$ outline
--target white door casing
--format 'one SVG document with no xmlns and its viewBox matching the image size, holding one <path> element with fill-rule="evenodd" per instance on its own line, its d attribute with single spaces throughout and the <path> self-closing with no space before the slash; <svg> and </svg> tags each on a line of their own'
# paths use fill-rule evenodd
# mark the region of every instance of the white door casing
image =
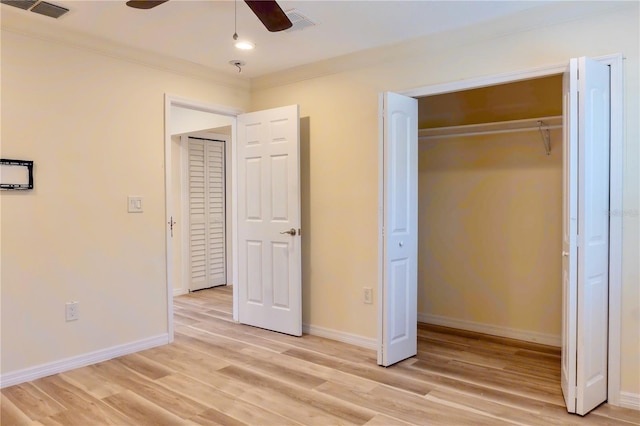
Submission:
<svg viewBox="0 0 640 426">
<path fill-rule="evenodd" d="M 188 148 L 187 175 L 189 222 L 188 227 L 189 289 L 192 291 L 226 284 L 226 227 L 225 214 L 226 210 L 225 189 L 225 141 L 193 137 L 187 137 Z"/>
<path fill-rule="evenodd" d="M 296 105 L 239 115 L 237 124 L 237 246 L 238 272 L 237 276 L 238 294 L 238 320 L 242 323 L 297 336 L 302 335 L 301 293 L 300 181 L 299 162 L 299 109 Z"/>
<path fill-rule="evenodd" d="M 608 358 L 609 225 L 610 97 L 610 73 L 609 66 L 587 58 L 571 59 L 569 74 L 565 76 L 565 96 L 568 96 L 566 138 L 569 159 L 565 160 L 565 199 L 567 210 L 563 212 L 563 297 L 563 322 L 565 313 L 569 317 L 563 324 L 562 369 L 562 387 L 568 411 L 583 415 L 607 400 Z"/>
<path fill-rule="evenodd" d="M 381 119 L 383 128 L 382 149 L 383 160 L 382 265 L 382 330 L 381 355 L 378 359 L 379 365 L 388 366 L 415 355 L 417 351 L 417 240 L 418 160 L 417 117 L 418 105 L 416 99 L 388 92 L 382 95 L 383 110 Z"/>
</svg>

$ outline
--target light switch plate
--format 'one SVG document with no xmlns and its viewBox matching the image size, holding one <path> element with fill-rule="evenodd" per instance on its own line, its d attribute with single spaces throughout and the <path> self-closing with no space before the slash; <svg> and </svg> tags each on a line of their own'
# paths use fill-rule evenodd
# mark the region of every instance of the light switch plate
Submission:
<svg viewBox="0 0 640 426">
<path fill-rule="evenodd" d="M 143 211 L 142 201 L 142 197 L 138 196 L 129 196 L 128 199 L 128 212 L 131 213 L 142 213 Z"/>
</svg>

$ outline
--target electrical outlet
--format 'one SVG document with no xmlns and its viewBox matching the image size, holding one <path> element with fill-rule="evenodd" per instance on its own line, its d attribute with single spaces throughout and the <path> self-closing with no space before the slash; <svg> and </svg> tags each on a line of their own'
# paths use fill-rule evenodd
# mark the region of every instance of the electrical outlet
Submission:
<svg viewBox="0 0 640 426">
<path fill-rule="evenodd" d="M 78 320 L 79 318 L 79 302 L 68 302 L 65 304 L 66 320 L 67 321 L 71 321 Z"/>
<path fill-rule="evenodd" d="M 373 297 L 372 288 L 364 287 L 363 290 L 363 300 L 365 304 L 372 304 L 373 302 Z"/>
</svg>

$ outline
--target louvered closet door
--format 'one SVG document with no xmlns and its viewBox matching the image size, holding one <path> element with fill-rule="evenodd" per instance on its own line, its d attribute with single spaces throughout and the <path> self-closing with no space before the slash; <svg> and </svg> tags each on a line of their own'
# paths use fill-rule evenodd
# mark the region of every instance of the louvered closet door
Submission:
<svg viewBox="0 0 640 426">
<path fill-rule="evenodd" d="M 189 263 L 190 291 L 226 284 L 225 233 L 225 183 L 224 142 L 190 137 L 188 142 L 189 222 Z"/>
</svg>

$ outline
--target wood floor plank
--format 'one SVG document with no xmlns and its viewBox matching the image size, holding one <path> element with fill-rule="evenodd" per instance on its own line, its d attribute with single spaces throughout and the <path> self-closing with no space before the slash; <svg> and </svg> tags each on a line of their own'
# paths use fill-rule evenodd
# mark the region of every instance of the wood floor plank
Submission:
<svg viewBox="0 0 640 426">
<path fill-rule="evenodd" d="M 53 415 L 65 410 L 64 406 L 39 389 L 32 383 L 25 383 L 6 388 L 2 390 L 3 395 L 8 399 L 29 418 L 33 420 L 37 420 L 43 418 Z"/>
<path fill-rule="evenodd" d="M 216 422 L 227 419 L 223 424 L 242 424 L 299 425 L 299 423 L 270 411 L 257 405 L 251 404 L 220 390 L 212 385 L 192 380 L 188 377 L 179 374 L 165 377 L 159 380 L 163 384 L 180 393 L 211 408 L 193 418 L 193 421 L 204 420 Z"/>
<path fill-rule="evenodd" d="M 364 390 L 371 390 L 378 384 L 372 381 L 315 363 L 309 360 L 278 354 L 269 353 L 264 351 L 260 352 L 253 348 L 245 348 L 242 352 L 250 353 L 254 356 L 269 360 L 274 369 L 287 368 L 292 368 L 296 370 L 322 379 L 322 382 L 331 381 L 342 386 Z"/>
<path fill-rule="evenodd" d="M 593 413 L 596 416 L 601 417 L 605 417 L 609 419 L 615 419 L 628 422 L 628 423 L 640 425 L 640 410 L 631 410 L 606 404 L 602 404 L 601 406 L 596 409 Z"/>
<path fill-rule="evenodd" d="M 284 354 L 302 359 L 309 360 L 345 373 L 364 378 L 376 382 L 382 383 L 421 395 L 428 393 L 432 388 L 424 383 L 413 379 L 407 376 L 400 376 L 387 369 L 372 365 L 360 363 L 355 363 L 342 360 L 323 354 L 317 353 L 313 353 L 302 349 L 294 348 L 285 352 Z"/>
<path fill-rule="evenodd" d="M 105 362 L 94 365 L 95 372 L 107 380 L 112 380 L 125 388 L 134 390 L 136 394 L 149 401 L 153 401 L 160 406 L 179 417 L 186 419 L 205 411 L 208 408 L 192 400 L 176 393 L 160 385 L 154 381 L 149 380 L 129 369 L 120 360 L 116 359 L 109 362 Z"/>
<path fill-rule="evenodd" d="M 103 401 L 126 416 L 130 420 L 130 424 L 169 425 L 183 425 L 187 423 L 186 419 L 180 417 L 163 408 L 161 405 L 143 398 L 133 391 L 128 390 L 121 393 L 106 397 Z"/>
<path fill-rule="evenodd" d="M 534 412 L 511 406 L 487 400 L 481 396 L 472 396 L 462 394 L 448 390 L 434 390 L 427 395 L 426 398 L 457 408 L 471 412 L 482 413 L 492 418 L 504 420 L 515 424 L 537 426 L 543 426 L 549 423 L 547 420 L 540 420 L 537 416 L 538 412 Z"/>
<path fill-rule="evenodd" d="M 412 423 L 405 422 L 401 420 L 387 416 L 383 414 L 378 414 L 368 422 L 364 426 L 411 426 Z"/>
<path fill-rule="evenodd" d="M 378 386 L 370 392 L 359 392 L 345 389 L 328 382 L 316 390 L 330 394 L 338 398 L 348 400 L 358 405 L 368 407 L 389 416 L 414 424 L 427 424 L 442 425 L 449 424 L 472 425 L 483 425 L 504 424 L 504 422 L 496 421 L 483 416 L 468 416 L 464 411 L 451 409 L 447 406 L 435 403 L 417 395 L 406 394 L 402 391 L 384 386 Z"/>
<path fill-rule="evenodd" d="M 217 339 L 210 340 L 212 336 L 205 334 L 196 334 L 197 337 L 189 336 L 191 337 L 183 336 L 184 343 L 196 350 L 207 351 L 211 349 L 215 349 L 217 355 L 229 359 L 233 359 L 236 365 L 247 366 L 270 375 L 276 368 L 282 380 L 291 384 L 310 389 L 324 382 L 324 379 L 292 369 L 287 366 L 278 365 L 259 355 L 254 356 L 244 350 L 251 347 L 242 344 L 234 346 L 237 342 L 230 339 L 221 338 L 218 342 Z M 269 352 L 264 350 L 265 354 Z"/>
<path fill-rule="evenodd" d="M 111 381 L 105 380 L 94 374 L 90 366 L 64 372 L 60 374 L 66 381 L 79 388 L 96 398 L 99 399 L 124 391 L 124 388 Z"/>
<path fill-rule="evenodd" d="M 291 407 L 296 406 L 301 410 L 313 412 L 312 416 L 317 420 L 321 419 L 328 424 L 332 424 L 336 422 L 347 424 L 363 424 L 370 420 L 376 414 L 370 410 L 347 403 L 339 399 L 329 397 L 320 393 L 302 388 L 293 387 L 279 381 L 243 368 L 231 366 L 220 370 L 221 373 L 235 380 L 243 382 L 253 389 L 262 389 L 274 395 L 276 394 Z M 304 421 L 304 417 L 296 417 Z"/>
<path fill-rule="evenodd" d="M 33 385 L 66 408 L 64 410 L 48 418 L 66 425 L 77 425 L 82 426 L 92 422 L 99 424 L 119 424 L 126 422 L 126 418 L 100 400 L 85 392 L 71 383 L 66 381 L 62 375 L 54 375 L 33 381 Z"/>
<path fill-rule="evenodd" d="M 241 426 L 250 425 L 250 423 L 246 423 L 238 420 L 223 413 L 217 410 L 213 409 L 209 409 L 202 413 L 190 419 L 190 420 L 199 425 L 208 426 Z"/>
<path fill-rule="evenodd" d="M 0 424 L 13 425 L 19 426 L 22 425 L 29 425 L 33 423 L 33 420 L 23 411 L 17 407 L 3 394 L 0 395 Z"/>
<path fill-rule="evenodd" d="M 119 360 L 123 365 L 148 379 L 155 380 L 163 377 L 170 374 L 174 371 L 153 360 L 144 357 L 138 353 L 136 353 L 120 357 Z"/>
<path fill-rule="evenodd" d="M 232 319 L 232 290 L 230 286 L 199 291 L 174 298 L 175 336 L 173 343 L 0 390 L 0 424 L 5 425 L 97 426 L 106 425 L 284 425 L 366 425 L 370 426 L 443 425 L 528 425 L 625 426 L 640 425 L 640 412 L 603 404 L 585 417 L 567 414 L 560 388 L 560 352 L 558 348 L 425 324 L 418 324 L 418 355 L 387 368 L 376 366 L 377 355 L 375 351 L 307 334 L 295 337 L 234 323 Z"/>
<path fill-rule="evenodd" d="M 560 393 L 559 386 L 549 383 L 532 383 L 529 377 L 515 376 L 505 372 L 501 375 L 501 371 L 454 361 L 444 365 L 434 365 L 426 363 L 423 361 L 418 361 L 410 367 L 414 369 L 433 372 L 440 375 L 446 375 L 452 378 L 468 381 L 471 383 L 482 384 L 493 389 L 502 390 L 538 400 L 552 403 L 563 406 L 564 402 Z"/>
<path fill-rule="evenodd" d="M 177 344 L 172 344 L 150 349 L 137 353 L 141 356 L 158 362 L 170 369 L 195 377 L 205 377 L 213 372 L 230 365 L 229 361 L 219 358 L 214 357 L 202 352 L 190 350 Z"/>
<path fill-rule="evenodd" d="M 271 339 L 267 339 L 254 333 L 250 332 L 249 328 L 240 324 L 233 323 L 226 321 L 210 321 L 208 322 L 201 322 L 193 324 L 191 328 L 205 331 L 220 336 L 230 337 L 240 342 L 265 348 L 268 348 L 275 352 L 282 352 L 290 348 L 291 346 Z"/>
</svg>

